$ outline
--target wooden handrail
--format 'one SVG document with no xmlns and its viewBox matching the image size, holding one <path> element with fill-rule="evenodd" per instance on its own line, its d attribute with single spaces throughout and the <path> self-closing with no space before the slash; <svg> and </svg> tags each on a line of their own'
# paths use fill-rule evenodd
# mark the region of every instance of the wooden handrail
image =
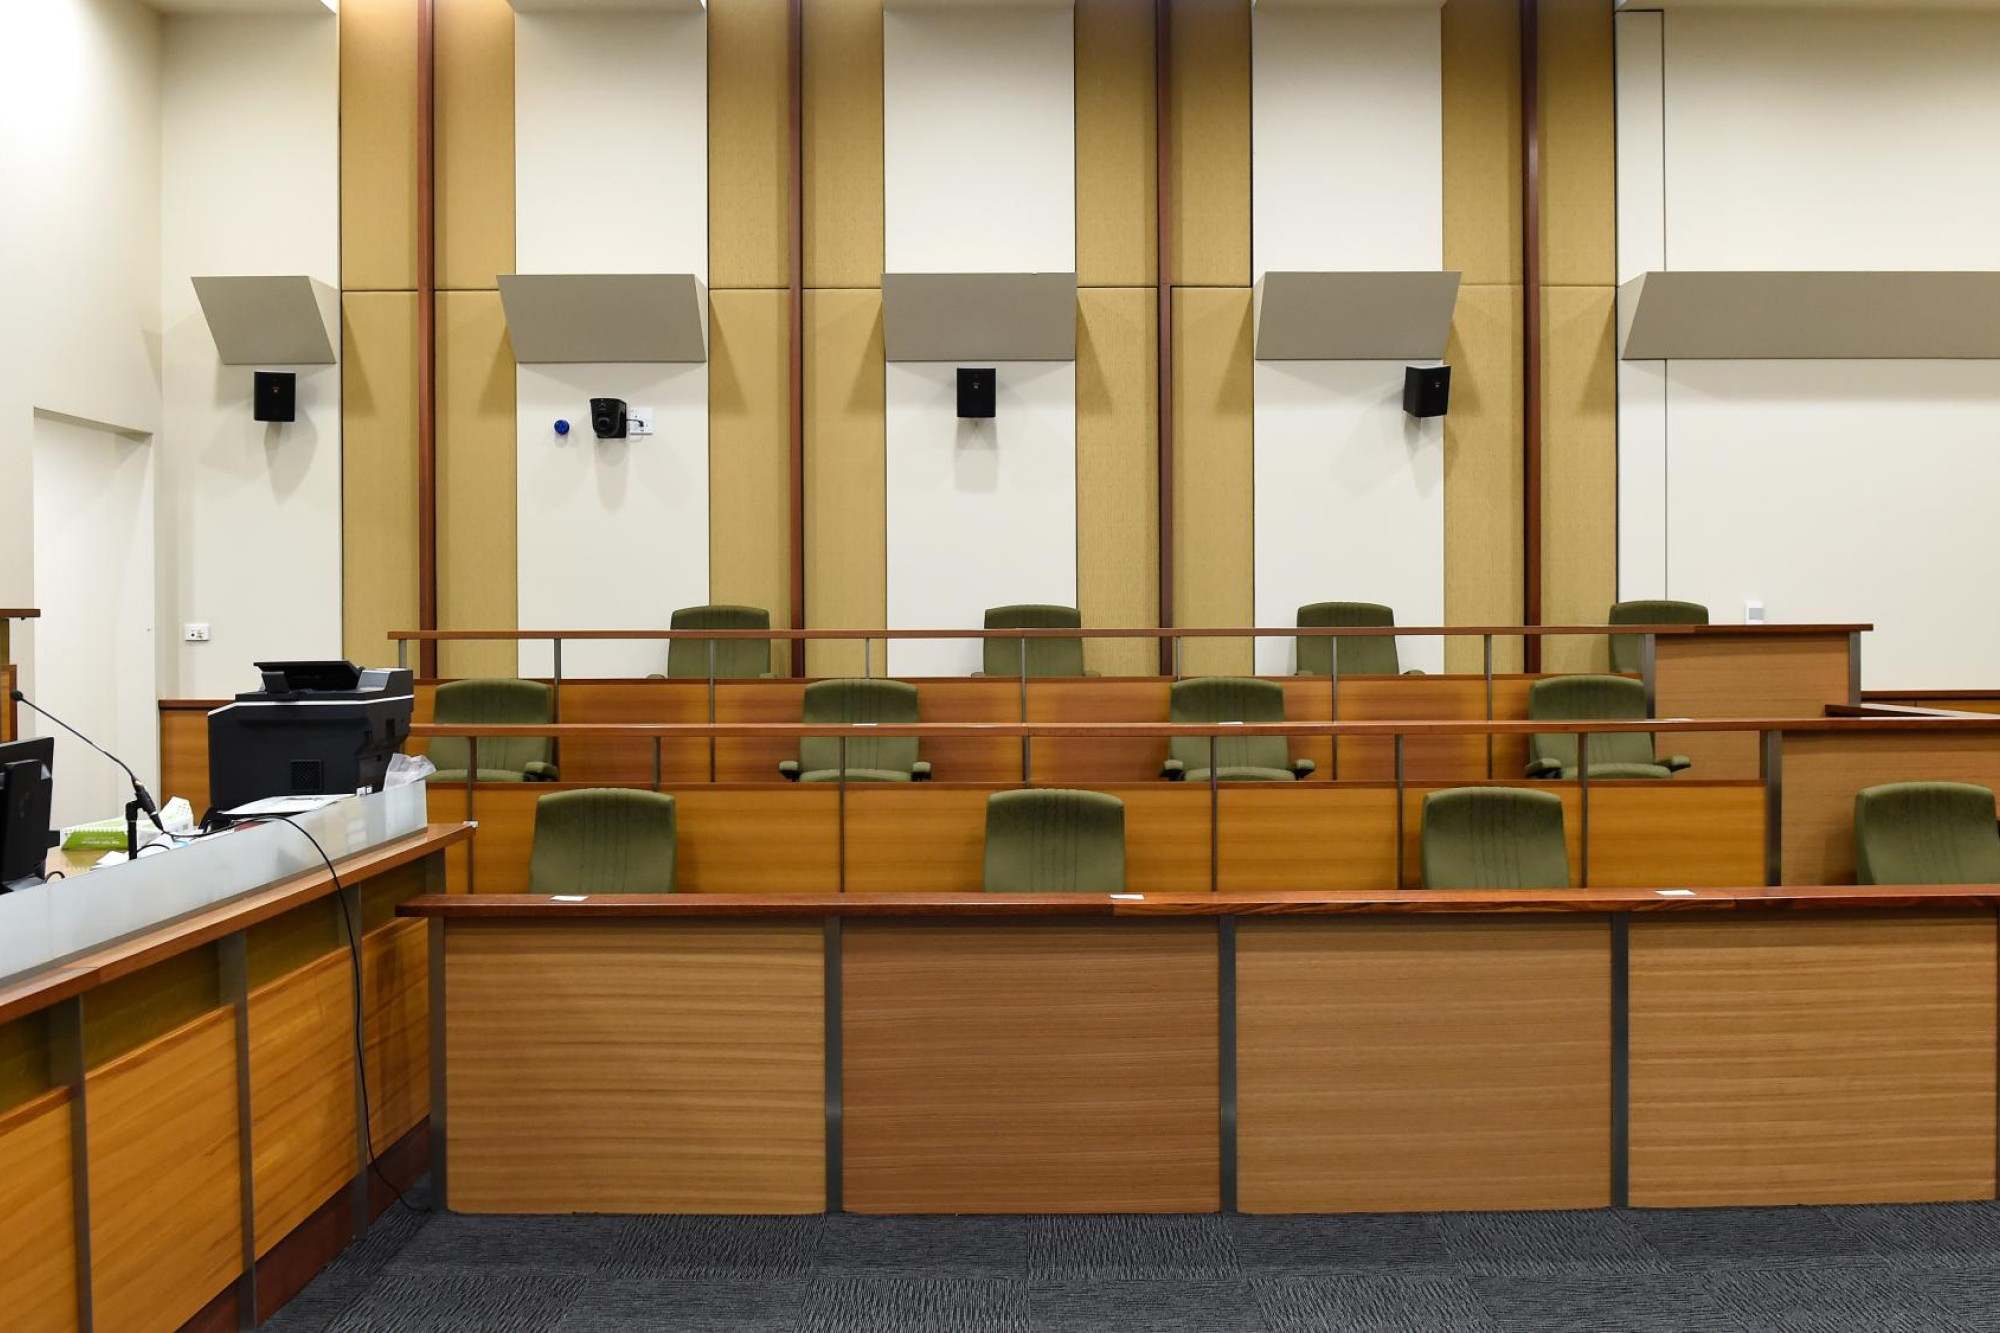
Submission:
<svg viewBox="0 0 2000 1333">
<path fill-rule="evenodd" d="M 1679 625 L 1278 627 L 1200 628 L 820 629 L 713 629 L 397 630 L 386 636 L 393 642 L 482 641 L 598 641 L 706 640 L 807 641 L 1027 639 L 1151 639 L 1401 637 L 1548 637 L 1626 635 L 1685 636 L 1740 634 L 1775 637 L 1870 632 L 1871 624 Z"/>
<path fill-rule="evenodd" d="M 39 609 L 29 608 L 0 608 L 0 620 L 23 620 L 40 618 L 42 614 Z"/>
</svg>

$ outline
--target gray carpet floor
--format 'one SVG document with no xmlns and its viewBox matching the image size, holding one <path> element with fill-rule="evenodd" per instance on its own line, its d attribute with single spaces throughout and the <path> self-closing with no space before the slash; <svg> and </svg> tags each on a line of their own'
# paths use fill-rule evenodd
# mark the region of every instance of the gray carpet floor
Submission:
<svg viewBox="0 0 2000 1333">
<path fill-rule="evenodd" d="M 1316 1329 L 1368 1333 L 1558 1333 L 1563 1330 L 1687 1333 L 2000 1330 L 2000 1205 L 1333 1217 L 755 1218 L 436 1216 L 393 1208 L 265 1327 L 285 1333 L 361 1333 L 382 1330 L 554 1331 L 671 1330 L 693 1333 L 992 1333 L 1144 1330 L 1150 1333 L 1293 1333 Z"/>
</svg>

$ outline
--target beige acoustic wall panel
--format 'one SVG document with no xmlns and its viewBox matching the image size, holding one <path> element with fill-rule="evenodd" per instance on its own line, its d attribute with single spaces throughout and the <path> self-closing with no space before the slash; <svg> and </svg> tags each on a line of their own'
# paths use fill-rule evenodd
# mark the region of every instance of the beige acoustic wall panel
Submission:
<svg viewBox="0 0 2000 1333">
<path fill-rule="evenodd" d="M 340 66 L 341 278 L 343 290 L 411 290 L 416 278 L 416 151 L 417 0 L 346 0 L 339 15 Z"/>
<path fill-rule="evenodd" d="M 1520 26 L 1518 0 L 1452 0 L 1441 13 L 1441 62 L 1444 224 L 1444 268 L 1462 271 L 1466 286 L 1520 284 L 1523 280 L 1521 189 Z"/>
<path fill-rule="evenodd" d="M 786 287 L 789 282 L 789 21 L 787 0 L 730 0 L 708 9 L 709 279 L 712 289 Z"/>
<path fill-rule="evenodd" d="M 498 274 L 514 270 L 514 12 L 506 0 L 437 0 L 435 76 L 436 132 L 436 256 L 438 285 L 447 289 L 494 289 Z"/>
<path fill-rule="evenodd" d="M 1076 215 L 1077 275 L 1079 286 L 1129 287 L 1151 286 L 1157 279 L 1157 177 L 1154 7 L 1131 0 L 1077 0 L 1074 12 L 1075 55 Z"/>
<path fill-rule="evenodd" d="M 1545 286 L 1609 286 L 1617 281 L 1616 114 L 1613 13 L 1601 0 L 1545 0 L 1539 9 L 1541 42 L 1540 107 L 1543 253 L 1542 279 Z"/>
<path fill-rule="evenodd" d="M 1170 275 L 1175 285 L 1246 287 L 1252 282 L 1250 208 L 1251 0 L 1171 0 L 1171 19 L 1172 249 Z"/>
<path fill-rule="evenodd" d="M 1184 627 L 1249 627 L 1254 617 L 1253 544 L 1252 291 L 1243 287 L 1182 289 L 1175 300 L 1175 375 L 1174 580 L 1175 624 Z M 1253 669 L 1250 640 L 1192 640 L 1184 648 L 1183 667 L 1186 674 L 1242 674 Z"/>
<path fill-rule="evenodd" d="M 804 282 L 810 287 L 874 287 L 880 284 L 884 252 L 883 22 L 881 0 L 844 0 L 840 3 L 809 6 L 804 22 L 803 84 Z"/>
<path fill-rule="evenodd" d="M 1147 627 L 1158 622 L 1158 483 L 1157 308 L 1154 288 L 1086 288 L 1078 292 L 1076 388 L 1077 518 L 1077 591 L 1083 624 L 1093 627 Z M 1105 676 L 1152 675 L 1159 669 L 1156 645 L 1142 639 L 1086 641 L 1087 664 Z"/>
<path fill-rule="evenodd" d="M 711 292 L 709 589 L 711 602 L 760 606 L 769 609 L 774 626 L 789 623 L 791 598 L 790 479 L 789 293 L 779 290 Z M 788 675 L 789 645 L 773 645 L 773 670 Z"/>
<path fill-rule="evenodd" d="M 1514 625 L 1522 622 L 1523 308 L 1521 287 L 1488 285 L 1462 288 L 1446 360 L 1454 367 L 1451 410 L 1445 421 L 1445 614 L 1450 624 Z M 1482 670 L 1481 642 L 1460 637 L 1446 642 L 1446 668 L 1455 672 Z M 1495 668 L 1518 671 L 1522 660 L 1521 641 L 1502 639 L 1495 643 Z"/>
<path fill-rule="evenodd" d="M 504 629 L 517 627 L 517 470 L 516 373 L 499 296 L 493 291 L 442 292 L 438 298 L 438 345 L 437 519 L 439 623 L 442 628 Z M 443 676 L 512 675 L 516 668 L 516 651 L 511 643 L 449 643 L 440 645 L 439 668 Z M 530 543 L 554 539 L 552 533 L 525 533 Z"/>
<path fill-rule="evenodd" d="M 886 390 L 881 293 L 873 289 L 809 291 L 805 296 L 805 515 L 807 626 L 815 628 L 881 628 L 886 622 Z M 864 662 L 860 642 L 823 642 L 809 647 L 806 671 L 813 676 L 860 674 Z M 883 644 L 876 643 L 872 660 L 878 665 L 886 661 Z"/>
<path fill-rule="evenodd" d="M 343 651 L 348 658 L 367 665 L 395 660 L 388 632 L 418 627 L 416 404 L 416 306 L 413 292 L 350 293 L 343 300 Z"/>
<path fill-rule="evenodd" d="M 1599 624 L 1617 597 L 1617 365 L 1614 339 L 1616 290 L 1608 286 L 1544 288 L 1542 377 L 1544 446 L 1543 560 L 1544 620 L 1552 624 Z M 1603 671 L 1609 666 L 1607 638 L 1554 639 L 1544 646 L 1544 669 L 1553 672 Z"/>
</svg>

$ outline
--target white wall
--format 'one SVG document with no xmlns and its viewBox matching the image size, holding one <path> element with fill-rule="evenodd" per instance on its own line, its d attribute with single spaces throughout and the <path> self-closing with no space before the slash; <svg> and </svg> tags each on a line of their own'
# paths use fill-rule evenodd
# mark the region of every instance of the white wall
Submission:
<svg viewBox="0 0 2000 1333">
<path fill-rule="evenodd" d="M 885 257 L 890 272 L 1071 271 L 1075 268 L 1074 20 L 1070 7 L 889 7 L 884 19 Z M 895 362 L 886 368 L 887 616 L 890 627 L 978 627 L 988 606 L 1028 602 L 1076 603 L 1076 382 L 1073 362 L 986 362 L 996 369 L 996 419 L 964 422 L 956 417 L 956 364 Z M 893 642 L 888 668 L 902 675 L 961 675 L 981 667 L 978 642 Z"/>
<path fill-rule="evenodd" d="M 960 421 L 956 416 L 956 366 L 934 363 L 893 363 L 887 367 L 888 616 L 890 627 L 977 628 L 988 606 L 1022 603 L 1076 603 L 1075 363 L 999 363 L 996 367 L 996 418 Z M 962 675 L 981 669 L 983 657 L 979 641 L 894 641 L 889 648 L 890 669 L 904 675 Z"/>
<path fill-rule="evenodd" d="M 1620 383 L 1621 596 L 1668 595 L 1707 603 L 1717 621 L 1738 621 L 1754 597 L 1775 621 L 1858 620 L 1879 626 L 1863 650 L 1866 688 L 1977 686 L 2000 677 L 2000 630 L 1967 613 L 1986 603 L 1985 571 L 2000 563 L 2000 527 L 1992 523 L 1990 497 L 2000 489 L 2000 370 L 1992 363 L 1885 361 L 1676 362 L 1623 365 Z M 1995 269 L 2000 258 L 2000 14 L 1677 11 L 1619 16 L 1621 278 L 1651 269 Z"/>
<path fill-rule="evenodd" d="M 222 366 L 189 278 L 220 274 L 303 274 L 339 286 L 339 130 L 337 25 L 331 13 L 321 17 L 177 16 L 166 22 L 160 131 L 163 146 L 161 268 L 165 363 L 159 452 L 163 694 L 169 697 L 224 697 L 255 685 L 253 661 L 341 655 L 341 521 L 340 380 L 338 366 L 289 367 L 298 373 L 298 421 L 273 425 L 253 421 L 253 366 Z M 213 637 L 207 644 L 183 644 L 178 628 L 195 621 L 209 623 Z"/>
<path fill-rule="evenodd" d="M 517 270 L 524 273 L 690 273 L 707 278 L 707 60 L 705 15 L 549 13 L 516 18 L 516 142 Z M 708 602 L 708 372 L 699 365 L 522 366 L 519 370 L 519 617 L 523 628 L 658 628 L 674 607 Z M 566 675 L 641 675 L 665 669 L 663 644 L 577 644 L 564 650 Z M 613 396 L 656 411 L 654 436 L 599 444 L 589 429 L 589 399 Z M 539 674 L 550 669 L 547 645 L 523 645 L 520 669 Z M 551 427 L 558 417 L 575 427 L 565 441 Z"/>
<path fill-rule="evenodd" d="M 45 613 L 36 635 L 37 702 L 126 761 L 162 800 L 171 794 L 158 792 L 157 676 L 154 637 L 154 446 L 145 440 L 38 414 L 32 432 L 36 563 L 34 597 Z M 72 737 L 23 709 L 23 734 L 56 736 L 54 823 L 65 825 L 118 816 L 129 797 L 129 785 L 116 767 Z"/>
<path fill-rule="evenodd" d="M 1253 10 L 1252 138 L 1253 270 L 1439 270 L 1443 262 L 1440 16 L 1437 10 L 1266 5 Z M 1376 601 L 1392 605 L 1402 624 L 1442 624 L 1444 527 L 1442 422 L 1419 423 L 1401 410 L 1404 362 L 1258 362 L 1254 369 L 1254 607 L 1259 626 L 1293 625 L 1299 605 L 1328 599 Z M 1296 650 L 1290 639 L 1266 639 L 1256 645 L 1260 673 L 1290 673 Z M 1443 646 L 1433 640 L 1403 640 L 1404 666 L 1441 670 Z"/>
</svg>

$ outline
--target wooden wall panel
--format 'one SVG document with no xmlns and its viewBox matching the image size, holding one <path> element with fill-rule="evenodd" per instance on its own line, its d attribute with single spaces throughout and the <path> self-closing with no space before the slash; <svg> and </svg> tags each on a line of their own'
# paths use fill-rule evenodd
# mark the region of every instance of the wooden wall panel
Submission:
<svg viewBox="0 0 2000 1333">
<path fill-rule="evenodd" d="M 71 1144 L 72 1101 L 67 1089 L 48 1092 L 0 1117 L 0 1216 L 7 1224 L 0 1232 L 0 1307 L 8 1327 L 16 1333 L 57 1333 L 77 1327 L 77 1315 Z"/>
<path fill-rule="evenodd" d="M 807 287 L 879 287 L 884 255 L 883 21 L 881 0 L 845 0 L 838 4 L 811 4 L 805 17 L 803 74 L 804 278 Z"/>
<path fill-rule="evenodd" d="M 1766 787 L 1759 783 L 1715 786 L 1697 785 L 1684 779 L 1665 783 L 1591 784 L 1589 885 L 1608 888 L 1746 887 L 1765 882 Z"/>
<path fill-rule="evenodd" d="M 1172 137 L 1171 278 L 1175 285 L 1242 287 L 1251 284 L 1251 0 L 1171 0 L 1171 133 Z"/>
<path fill-rule="evenodd" d="M 234 1014 L 219 1009 L 87 1074 L 89 1188 L 94 1316 L 97 1327 L 123 1330 L 174 1329 L 197 1313 L 241 1272 L 242 1244 Z"/>
<path fill-rule="evenodd" d="M 1631 930 L 1631 1201 L 1635 1206 L 1686 1207 L 1991 1200 L 1995 1190 L 1996 920 L 1987 913 L 1832 914 L 1634 919 Z"/>
<path fill-rule="evenodd" d="M 1078 283 L 1085 287 L 1150 287 L 1157 279 L 1157 166 L 1154 8 L 1131 0 L 1077 0 L 1074 12 L 1075 49 L 1076 237 Z"/>
<path fill-rule="evenodd" d="M 347 935 L 342 904 L 337 894 L 306 902 L 279 915 L 254 924 L 245 932 L 248 985 L 254 991 L 275 983 L 339 950 L 342 957 L 347 957 Z"/>
<path fill-rule="evenodd" d="M 850 922 L 843 937 L 844 1201 L 850 1212 L 873 1213 L 1204 1212 L 1218 1208 L 1217 950 L 1213 923 L 1026 923 L 987 921 L 968 928 L 932 924 Z"/>
<path fill-rule="evenodd" d="M 1615 338 L 1616 287 L 1544 287 L 1543 362 L 1544 479 L 1543 496 L 1544 621 L 1554 624 L 1602 624 L 1617 596 L 1617 372 Z M 1609 669 L 1608 638 L 1574 637 L 1552 640 L 1544 645 L 1544 668 L 1552 672 L 1604 671 Z"/>
<path fill-rule="evenodd" d="M 885 361 L 880 290 L 809 291 L 805 296 L 806 562 L 807 625 L 817 628 L 878 628 L 886 623 L 886 460 Z M 806 667 L 810 676 L 861 674 L 863 649 L 858 641 L 811 644 Z M 883 645 L 876 644 L 875 662 L 886 662 Z M 880 9 L 874 4 L 860 4 L 857 9 Z"/>
<path fill-rule="evenodd" d="M 395 660 L 387 632 L 417 627 L 418 615 L 415 296 L 408 292 L 349 292 L 343 298 L 342 411 L 343 653 L 352 660 L 371 665 Z"/>
<path fill-rule="evenodd" d="M 1613 6 L 1593 0 L 1542 0 L 1540 7 L 1540 105 L 1543 254 L 1542 279 L 1546 286 L 1614 286 L 1617 280 L 1616 247 L 1615 79 Z"/>
<path fill-rule="evenodd" d="M 789 283 L 789 178 L 790 174 L 789 23 L 787 0 L 732 0 L 710 7 L 707 18 L 709 118 L 708 131 L 709 282 L 712 291 L 740 288 L 783 288 Z M 806 18 L 808 27 L 818 20 L 818 5 Z"/>
<path fill-rule="evenodd" d="M 48 1012 L 44 1009 L 0 1025 L 0 1112 L 10 1111 L 41 1096 L 51 1088 L 53 1080 L 50 1050 Z"/>
<path fill-rule="evenodd" d="M 1610 937 L 1603 919 L 1514 920 L 1243 922 L 1238 935 L 1238 1045 L 1240 1205 L 1246 1214 L 1605 1207 L 1610 1201 L 1611 1113 Z"/>
<path fill-rule="evenodd" d="M 1878 733 L 1789 734 L 1782 740 L 1782 883 L 1790 885 L 1852 884 L 1856 877 L 1853 841 L 1854 796 L 1864 787 L 1897 781 L 1959 781 L 2000 789 L 2000 740 L 1975 734 L 1931 735 L 1886 731 Z"/>
<path fill-rule="evenodd" d="M 370 1137 L 376 1153 L 382 1153 L 429 1115 L 429 966 L 427 922 L 405 919 L 369 932 L 363 940 L 365 1062 L 370 1104 Z"/>
<path fill-rule="evenodd" d="M 1183 627 L 1247 626 L 1254 623 L 1252 435 L 1252 291 L 1246 288 L 1181 290 L 1175 299 L 1175 458 L 1174 499 L 1175 620 Z M 1188 641 L 1183 660 L 1185 674 L 1248 673 L 1253 667 L 1250 641 Z"/>
<path fill-rule="evenodd" d="M 1845 633 L 1772 637 L 1718 631 L 1698 636 L 1663 636 L 1656 645 L 1656 716 L 1718 719 L 1734 717 L 1756 718 L 1821 717 L 1827 704 L 1849 702 L 1851 657 L 1849 636 Z M 1674 747 L 1693 760 L 1692 775 L 1710 779 L 1760 777 L 1759 741 L 1755 732 L 1691 734 L 1678 738 Z"/>
<path fill-rule="evenodd" d="M 1157 307 L 1152 287 L 1079 290 L 1076 380 L 1077 526 L 1077 593 L 1084 624 L 1093 627 L 1145 627 L 1158 623 L 1158 478 Z M 1085 642 L 1087 664 L 1107 676 L 1151 674 L 1159 663 L 1155 644 L 1142 640 L 1096 640 Z"/>
<path fill-rule="evenodd" d="M 1454 370 L 1451 411 L 1445 424 L 1445 617 L 1449 624 L 1520 624 L 1523 616 L 1523 313 L 1520 286 L 1468 286 L 1461 289 L 1447 353 Z M 1481 671 L 1481 643 L 1474 638 L 1446 640 L 1447 671 Z M 1502 671 L 1520 671 L 1523 657 L 1519 639 L 1495 641 L 1495 667 Z"/>
<path fill-rule="evenodd" d="M 1444 268 L 1459 270 L 1468 286 L 1519 286 L 1523 281 L 1522 220 L 1520 20 L 1518 0 L 1451 0 L 1441 14 L 1441 65 L 1443 144 Z"/>
<path fill-rule="evenodd" d="M 347 0 L 339 14 L 340 102 L 341 285 L 345 291 L 413 290 L 416 276 L 416 154 L 417 0 Z"/>
<path fill-rule="evenodd" d="M 357 1166 L 351 959 L 344 949 L 252 992 L 249 1003 L 251 1109 L 257 1255 L 261 1257 L 349 1182 Z"/>
<path fill-rule="evenodd" d="M 446 628 L 504 629 L 517 627 L 517 447 L 516 372 L 501 301 L 496 291 L 459 291 L 438 295 L 437 510 L 439 625 Z M 517 670 L 516 646 L 510 643 L 448 643 L 439 645 L 439 669 L 445 676 L 514 675 Z M 388 661 L 394 650 L 385 645 L 369 661 Z"/>
<path fill-rule="evenodd" d="M 709 417 L 710 551 L 710 601 L 763 606 L 771 611 L 774 626 L 788 623 L 791 593 L 790 482 L 790 314 L 788 293 L 777 291 L 712 291 Z M 772 644 L 772 670 L 788 675 L 791 657 L 790 644 Z"/>
<path fill-rule="evenodd" d="M 184 797 L 198 818 L 209 809 L 208 728 L 207 713 L 204 709 L 163 707 L 160 712 L 161 800 Z"/>
<path fill-rule="evenodd" d="M 125 1055 L 216 1009 L 221 1003 L 218 949 L 210 944 L 171 957 L 94 988 L 85 1004 L 84 1039 L 86 1063 L 94 1067 Z"/>
<path fill-rule="evenodd" d="M 465 1212 L 812 1213 L 825 1207 L 823 933 L 818 922 L 716 923 L 615 922 L 602 924 L 480 923 L 447 929 L 451 1208 Z"/>
<path fill-rule="evenodd" d="M 514 77 L 514 12 L 507 0 L 436 0 L 435 105 L 436 253 L 438 286 L 445 289 L 495 289 L 497 274 L 512 272 L 515 264 Z M 449 353 L 452 337 L 441 319 L 440 356 Z M 415 82 L 397 91 L 414 108 Z"/>
</svg>

